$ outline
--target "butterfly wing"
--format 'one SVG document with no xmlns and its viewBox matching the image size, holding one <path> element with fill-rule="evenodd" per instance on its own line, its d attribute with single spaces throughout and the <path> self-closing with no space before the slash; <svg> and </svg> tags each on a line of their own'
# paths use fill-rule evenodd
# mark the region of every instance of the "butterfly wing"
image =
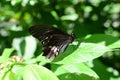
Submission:
<svg viewBox="0 0 120 80">
<path fill-rule="evenodd" d="M 61 31 L 56 28 L 52 27 L 53 26 L 41 25 L 36 25 L 31 27 L 30 27 L 29 31 L 35 38 L 39 39 L 39 40 L 41 43 L 43 47 L 43 50 L 44 54 L 43 55 L 50 59 L 51 58 L 53 58 L 58 55 L 58 54 L 61 48 L 62 52 L 63 52 L 69 43 L 74 38 L 64 32 Z"/>
<path fill-rule="evenodd" d="M 46 46 L 43 48 L 43 51 L 45 55 L 47 54 L 47 56 L 46 57 L 50 59 L 55 57 L 55 56 L 57 56 L 60 50 L 62 50 L 63 53 L 65 49 L 69 43 L 67 39 L 68 39 L 68 36 L 62 35 L 61 34 L 56 34 L 55 35 L 53 34 L 52 36 L 53 36 L 50 42 L 48 43 L 49 46 L 46 47 Z M 49 51 L 47 52 L 47 51 Z M 63 37 L 63 38 L 62 37 Z M 49 53 L 48 53 L 49 52 Z"/>
</svg>

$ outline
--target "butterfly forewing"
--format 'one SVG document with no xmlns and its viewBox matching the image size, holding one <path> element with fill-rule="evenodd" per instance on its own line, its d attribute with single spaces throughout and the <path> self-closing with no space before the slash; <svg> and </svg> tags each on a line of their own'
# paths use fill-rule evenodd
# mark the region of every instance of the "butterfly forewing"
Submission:
<svg viewBox="0 0 120 80">
<path fill-rule="evenodd" d="M 67 34 L 66 33 L 59 30 L 58 29 L 51 26 L 43 25 L 36 25 L 29 28 L 31 29 L 29 29 L 30 33 L 36 38 L 39 39 L 39 40 L 41 43 L 43 47 L 43 50 L 44 54 L 43 55 L 50 59 L 53 58 L 58 55 L 58 54 L 61 48 L 62 52 L 63 52 L 69 43 L 73 41 L 74 38 L 72 38 L 74 37 Z"/>
</svg>

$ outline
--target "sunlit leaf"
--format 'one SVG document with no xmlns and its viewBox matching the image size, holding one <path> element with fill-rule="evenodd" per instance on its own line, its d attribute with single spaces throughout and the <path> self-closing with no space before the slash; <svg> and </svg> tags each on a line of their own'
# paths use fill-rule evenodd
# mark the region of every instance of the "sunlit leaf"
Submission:
<svg viewBox="0 0 120 80">
<path fill-rule="evenodd" d="M 79 47 L 73 52 L 64 58 L 60 61 L 57 62 L 60 63 L 65 64 L 78 63 L 92 60 L 93 59 L 97 58 L 101 56 L 106 52 L 109 51 L 109 50 L 110 49 L 105 46 L 100 44 L 90 43 L 81 43 Z M 67 50 L 71 50 L 72 49 L 67 49 L 65 53 L 66 54 L 71 52 Z"/>
<path fill-rule="evenodd" d="M 8 48 L 4 49 L 4 50 L 2 54 L 2 57 L 5 58 L 9 58 L 14 49 L 12 48 Z"/>
<path fill-rule="evenodd" d="M 41 66 L 35 65 L 30 64 L 32 65 L 27 65 L 25 68 L 23 75 L 23 79 L 26 80 L 59 80 L 56 76 L 56 75 L 46 68 Z"/>
<path fill-rule="evenodd" d="M 59 80 L 79 80 L 77 79 L 84 80 L 92 80 L 94 77 L 94 80 L 98 80 L 98 78 L 99 78 L 97 74 L 87 66 L 82 63 L 78 64 L 72 64 L 66 65 L 68 64 L 62 65 L 52 65 L 53 72 L 55 69 L 55 74 L 59 76 L 58 77 L 61 79 Z"/>
</svg>

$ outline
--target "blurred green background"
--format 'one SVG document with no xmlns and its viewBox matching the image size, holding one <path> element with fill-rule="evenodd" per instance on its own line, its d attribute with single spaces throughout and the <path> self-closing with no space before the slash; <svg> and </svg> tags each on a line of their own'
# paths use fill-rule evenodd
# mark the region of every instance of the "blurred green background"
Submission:
<svg viewBox="0 0 120 80">
<path fill-rule="evenodd" d="M 73 32 L 75 36 L 75 40 L 80 40 L 84 38 L 89 35 L 95 35 L 88 40 L 88 42 L 101 42 L 105 40 L 105 39 L 104 35 L 108 35 L 107 39 L 109 39 L 108 42 L 109 44 L 109 40 L 115 42 L 115 40 L 111 37 L 116 37 L 119 41 L 120 35 L 120 0 L 1 0 L 0 3 L 0 55 L 2 55 L 3 50 L 7 48 L 14 48 L 15 50 L 12 55 L 16 54 L 26 59 L 38 56 L 42 51 L 41 52 L 41 47 L 39 43 L 37 44 L 35 39 L 31 37 L 29 31 L 28 33 L 28 28 L 33 25 L 38 24 L 43 24 L 52 25 L 60 29 L 61 30 L 66 31 L 69 35 L 72 31 Z M 98 75 L 103 79 L 100 80 L 120 80 L 120 76 L 119 78 L 120 72 L 120 45 L 118 44 L 116 48 L 118 48 L 106 53 L 99 58 L 95 60 L 96 66 L 97 67 L 93 68 Z M 105 67 L 106 69 L 107 67 L 108 71 L 109 72 L 104 72 Z M 103 36 L 99 35 L 97 34 L 102 34 Z M 93 38 L 97 36 L 97 39 Z"/>
</svg>

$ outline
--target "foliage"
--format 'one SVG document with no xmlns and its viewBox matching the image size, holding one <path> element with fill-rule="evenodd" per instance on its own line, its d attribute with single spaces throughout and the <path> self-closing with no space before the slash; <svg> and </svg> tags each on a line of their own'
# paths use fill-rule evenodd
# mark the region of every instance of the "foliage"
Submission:
<svg viewBox="0 0 120 80">
<path fill-rule="evenodd" d="M 119 12 L 120 14 L 120 5 L 119 0 L 63 0 L 2 0 L 0 3 L 0 56 L 1 54 L 0 61 L 0 80 L 49 80 L 105 80 L 120 80 L 120 61 L 119 63 L 120 55 L 119 51 L 120 45 L 120 20 L 119 22 L 120 17 Z M 31 36 L 28 31 L 28 28 L 35 24 L 45 24 L 52 25 L 70 34 L 72 32 L 74 33 L 75 39 L 73 43 L 69 45 L 65 52 L 60 54 L 52 61 L 45 58 L 42 54 L 42 47 L 36 39 Z"/>
</svg>

